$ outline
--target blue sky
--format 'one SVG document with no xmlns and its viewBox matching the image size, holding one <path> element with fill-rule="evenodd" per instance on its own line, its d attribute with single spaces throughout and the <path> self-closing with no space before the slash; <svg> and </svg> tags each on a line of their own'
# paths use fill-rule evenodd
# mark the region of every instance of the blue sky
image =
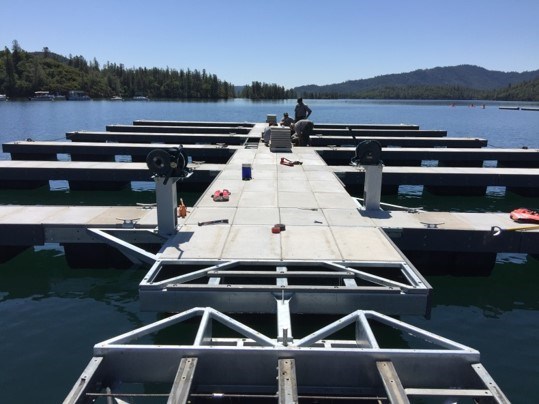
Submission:
<svg viewBox="0 0 539 404">
<path fill-rule="evenodd" d="M 237 85 L 247 84 L 254 80 L 291 87 L 308 84 L 328 84 L 420 69 L 461 64 L 474 64 L 493 70 L 520 72 L 539 69 L 539 1 L 535 0 L 370 0 L 290 0 L 286 1 L 258 0 L 158 0 L 154 1 L 100 0 L 84 1 L 62 0 L 0 0 L 2 15 L 0 26 L 0 46 L 10 47 L 15 38 L 22 48 L 29 51 L 41 50 L 46 45 L 51 51 L 65 55 L 81 55 L 90 60 L 95 58 L 102 64 L 108 61 L 123 64 L 127 67 L 167 67 L 179 69 L 203 69 Z"/>
</svg>

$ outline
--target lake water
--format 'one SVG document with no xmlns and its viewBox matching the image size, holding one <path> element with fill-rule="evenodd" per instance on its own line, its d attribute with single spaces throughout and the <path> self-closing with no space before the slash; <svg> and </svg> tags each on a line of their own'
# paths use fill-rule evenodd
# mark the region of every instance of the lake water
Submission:
<svg viewBox="0 0 539 404">
<path fill-rule="evenodd" d="M 28 251 L 0 266 L 0 403 L 54 403 L 61 402 L 92 356 L 93 344 L 156 320 L 160 314 L 140 312 L 136 289 L 146 270 L 72 270 L 67 267 L 61 247 L 47 246 Z M 517 254 L 499 254 L 492 276 L 459 278 L 446 276 L 428 277 L 434 289 L 432 316 L 429 320 L 413 316 L 402 317 L 405 321 L 477 349 L 481 352 L 482 362 L 503 390 L 514 403 L 536 402 L 539 392 L 539 262 L 533 258 Z M 106 124 L 128 124 L 137 119 L 172 120 L 245 121 L 263 122 L 267 115 L 293 111 L 295 101 L 261 102 L 236 100 L 216 102 L 0 102 L 0 142 L 30 138 L 37 140 L 61 140 L 69 130 L 104 130 Z M 539 148 L 539 112 L 499 110 L 500 103 L 469 101 L 450 106 L 450 102 L 335 100 L 307 100 L 315 123 L 402 123 L 419 124 L 421 129 L 447 129 L 449 137 L 479 137 L 488 139 L 490 147 L 522 147 Z M 383 201 L 409 206 L 423 206 L 429 209 L 443 210 L 508 212 L 517 207 L 539 208 L 538 199 L 504 195 L 503 190 L 489 188 L 488 197 L 423 197 L 416 187 L 410 187 L 409 192 Z M 20 203 L 35 204 L 112 204 L 111 197 L 120 205 L 153 200 L 153 193 L 143 188 L 138 192 L 95 193 L 73 192 L 60 187 L 55 191 L 0 191 L 0 204 Z M 193 203 L 198 195 L 189 195 L 188 202 Z M 8 155 L 0 154 L 0 159 L 9 159 Z"/>
</svg>

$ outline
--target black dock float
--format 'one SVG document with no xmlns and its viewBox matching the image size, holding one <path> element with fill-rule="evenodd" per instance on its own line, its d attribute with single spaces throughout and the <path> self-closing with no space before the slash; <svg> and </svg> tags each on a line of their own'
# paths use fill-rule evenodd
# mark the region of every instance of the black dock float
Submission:
<svg viewBox="0 0 539 404">
<path fill-rule="evenodd" d="M 359 137 L 412 137 L 433 137 L 435 138 L 447 136 L 447 131 L 441 130 L 427 130 L 381 129 L 348 129 L 344 128 L 340 129 L 328 128 L 329 129 L 319 128 L 316 124 L 313 130 L 315 135 L 328 136 L 338 136 Z"/>
<path fill-rule="evenodd" d="M 231 135 L 221 134 L 195 134 L 151 133 L 117 132 L 100 132 L 78 131 L 76 132 L 68 132 L 65 137 L 74 142 L 108 142 L 131 143 L 151 143 L 182 144 L 220 144 L 224 143 L 230 145 L 241 145 L 247 142 L 252 136 L 241 134 Z"/>
<path fill-rule="evenodd" d="M 419 125 L 409 124 L 346 124 L 324 123 L 315 123 L 315 128 L 322 129 L 343 129 L 347 130 L 351 129 L 356 130 L 354 129 L 387 130 L 419 130 Z"/>
<path fill-rule="evenodd" d="M 467 148 L 386 148 L 382 148 L 382 160 L 385 166 L 417 166 L 426 161 L 437 161 L 439 167 L 482 167 L 485 161 L 497 161 L 497 167 L 514 168 L 539 168 L 539 149 L 506 149 L 482 148 L 471 150 Z M 319 154 L 328 165 L 349 165 L 351 159 L 355 154 L 355 148 L 349 147 L 339 148 L 316 148 Z"/>
<path fill-rule="evenodd" d="M 463 138 L 441 137 L 433 138 L 411 137 L 368 137 L 370 136 L 352 138 L 351 136 L 321 136 L 311 135 L 309 140 L 311 146 L 317 147 L 330 146 L 355 146 L 360 142 L 366 140 L 375 140 L 380 143 L 382 147 L 441 147 L 464 148 L 479 148 L 487 146 L 487 140 L 480 138 Z"/>
<path fill-rule="evenodd" d="M 153 120 L 135 120 L 132 125 L 145 126 L 173 126 L 200 127 L 228 127 L 234 128 L 239 127 L 246 128 L 252 128 L 256 123 L 244 122 L 221 122 L 199 121 L 175 121 Z"/>
<path fill-rule="evenodd" d="M 11 154 L 11 160 L 25 160 L 56 161 L 58 154 L 69 154 L 72 161 L 114 161 L 116 156 L 131 156 L 132 161 L 144 162 L 148 153 L 155 149 L 174 147 L 170 144 L 113 143 L 79 142 L 64 142 L 17 141 L 2 144 L 2 151 Z M 226 163 L 229 159 L 240 146 L 225 147 L 217 145 L 186 145 L 182 148 L 188 156 L 192 157 L 192 161 L 203 161 L 209 163 Z"/>
<path fill-rule="evenodd" d="M 130 181 L 142 181 L 153 182 L 152 174 L 145 163 L 91 162 L 81 162 L 59 161 L 55 162 L 41 161 L 0 161 L 0 187 L 7 189 L 21 189 L 26 188 L 25 183 L 32 185 L 38 180 L 46 184 L 50 180 L 67 180 L 72 188 L 78 190 L 114 190 L 124 188 Z M 194 165 L 194 173 L 181 183 L 184 190 L 196 190 L 205 189 L 222 170 L 223 165 L 215 164 Z"/>
<path fill-rule="evenodd" d="M 250 127 L 221 127 L 213 126 L 209 127 L 203 126 L 154 126 L 132 125 L 107 125 L 106 130 L 110 132 L 115 132 L 160 133 L 177 133 L 200 134 L 248 134 L 252 128 Z"/>
<path fill-rule="evenodd" d="M 476 168 L 434 167 L 383 167 L 383 185 L 392 191 L 400 185 L 422 185 L 430 192 L 437 195 L 484 195 L 487 186 L 503 186 L 512 192 L 521 194 L 523 196 L 539 196 L 539 169 Z M 350 192 L 363 192 L 365 172 L 352 167 L 340 166 L 332 166 L 333 170 L 345 185 Z"/>
</svg>

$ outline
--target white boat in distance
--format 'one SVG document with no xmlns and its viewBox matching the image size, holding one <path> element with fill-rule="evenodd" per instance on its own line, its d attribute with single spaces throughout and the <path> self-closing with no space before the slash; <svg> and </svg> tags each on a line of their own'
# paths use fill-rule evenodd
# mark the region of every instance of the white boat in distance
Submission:
<svg viewBox="0 0 539 404">
<path fill-rule="evenodd" d="M 7 99 L 7 95 L 3 94 L 0 94 L 0 101 L 7 101 L 8 97 Z"/>
</svg>

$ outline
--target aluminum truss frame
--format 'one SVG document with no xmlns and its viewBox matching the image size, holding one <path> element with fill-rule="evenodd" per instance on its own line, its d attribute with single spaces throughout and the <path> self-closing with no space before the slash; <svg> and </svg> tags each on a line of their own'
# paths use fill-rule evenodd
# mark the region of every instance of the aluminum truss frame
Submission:
<svg viewBox="0 0 539 404">
<path fill-rule="evenodd" d="M 177 312 L 196 306 L 209 306 L 224 312 L 276 313 L 275 300 L 288 300 L 292 313 L 346 314 L 358 308 L 375 310 L 392 315 L 429 315 L 431 286 L 412 266 L 405 262 L 320 262 L 298 261 L 289 262 L 277 261 L 207 261 L 157 260 L 139 285 L 139 293 L 142 309 L 150 311 Z"/>
<path fill-rule="evenodd" d="M 197 306 L 210 306 L 225 312 L 275 313 L 275 299 L 289 300 L 291 309 L 295 313 L 346 314 L 358 308 L 376 310 L 392 315 L 430 315 L 430 296 L 432 288 L 410 262 L 378 261 L 339 262 L 239 260 L 235 261 L 216 261 L 169 259 L 159 259 L 158 255 L 150 253 L 125 240 L 127 234 L 151 235 L 150 230 L 127 229 L 120 231 L 116 229 L 93 228 L 88 230 L 93 236 L 118 249 L 135 264 L 154 264 L 139 285 L 141 308 L 148 311 L 177 312 Z M 177 268 L 168 272 L 167 268 Z"/>
<path fill-rule="evenodd" d="M 166 383 L 168 387 L 169 402 L 186 402 L 190 395 L 261 395 L 278 398 L 279 402 L 293 403 L 297 399 L 315 396 L 382 399 L 394 403 L 407 403 L 410 397 L 468 397 L 482 402 L 503 403 L 509 402 L 481 364 L 479 352 L 471 348 L 374 311 L 357 310 L 302 338 L 273 339 L 210 307 L 191 309 L 95 345 L 93 358 L 63 403 L 70 404 L 90 402 L 101 395 L 125 398 L 130 396 L 129 389 L 138 384 Z M 192 328 L 194 320 L 198 321 L 194 338 L 191 344 L 148 344 L 141 341 L 170 327 L 177 327 L 183 323 Z M 387 347 L 388 343 L 379 339 L 380 325 L 396 330 L 410 346 L 418 342 L 423 346 L 418 348 Z M 220 338 L 213 330 L 215 321 L 238 334 L 239 338 Z M 354 339 L 330 339 L 348 326 L 353 331 Z"/>
</svg>

